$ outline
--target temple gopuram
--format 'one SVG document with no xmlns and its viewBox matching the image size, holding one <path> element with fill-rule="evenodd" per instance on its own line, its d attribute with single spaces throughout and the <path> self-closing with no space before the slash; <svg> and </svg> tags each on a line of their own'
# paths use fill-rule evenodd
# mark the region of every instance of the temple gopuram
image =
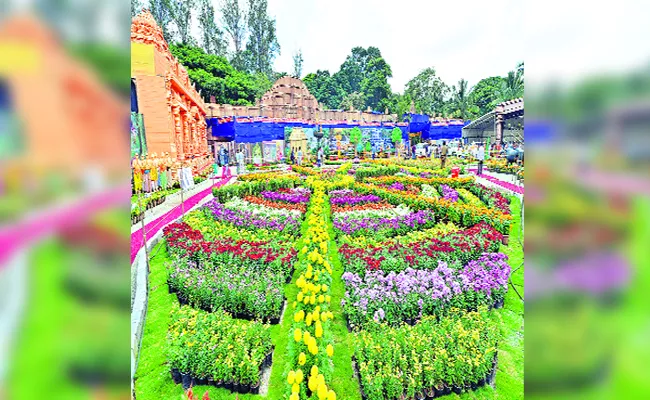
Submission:
<svg viewBox="0 0 650 400">
<path fill-rule="evenodd" d="M 180 162 L 192 159 L 200 161 L 195 164 L 195 169 L 200 170 L 211 164 L 212 155 L 208 148 L 205 104 L 189 78 L 187 71 L 171 53 L 160 29 L 149 10 L 145 10 L 132 19 L 131 32 L 131 74 L 136 86 L 138 108 L 143 117 L 148 153 L 168 153 L 174 159 Z"/>
</svg>

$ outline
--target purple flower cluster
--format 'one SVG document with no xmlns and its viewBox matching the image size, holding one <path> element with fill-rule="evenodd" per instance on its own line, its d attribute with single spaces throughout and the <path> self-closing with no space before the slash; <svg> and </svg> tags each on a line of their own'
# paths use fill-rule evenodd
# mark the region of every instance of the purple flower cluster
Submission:
<svg viewBox="0 0 650 400">
<path fill-rule="evenodd" d="M 333 221 L 334 227 L 346 234 L 352 235 L 364 229 L 374 231 L 387 231 L 388 234 L 399 233 L 399 229 L 411 228 L 407 230 L 427 228 L 433 226 L 435 222 L 435 216 L 433 212 L 429 210 L 423 210 L 390 218 L 375 218 L 371 217 L 356 219 L 347 215 L 342 217 L 335 214 Z"/>
<path fill-rule="evenodd" d="M 257 229 L 267 229 L 281 231 L 286 230 L 295 231 L 299 229 L 300 223 L 297 219 L 289 215 L 285 217 L 270 217 L 257 215 L 249 211 L 241 210 L 234 211 L 227 208 L 222 204 L 215 200 L 206 205 L 212 212 L 215 219 L 221 221 L 232 224 L 236 226 L 248 229 L 252 228 Z"/>
<path fill-rule="evenodd" d="M 349 272 L 344 273 L 342 277 L 346 285 L 346 293 L 341 303 L 352 326 L 361 326 L 371 320 L 379 322 L 386 321 L 392 325 L 405 321 L 415 321 L 425 315 L 433 315 L 443 312 L 450 307 L 459 307 L 474 308 L 480 305 L 493 305 L 507 289 L 510 268 L 506 261 L 508 256 L 500 253 L 484 253 L 479 260 L 469 262 L 462 270 L 451 269 L 446 262 L 440 261 L 434 270 L 417 270 L 410 268 L 398 273 L 392 272 L 386 274 L 381 271 L 367 271 L 365 277 Z M 492 292 L 503 289 L 499 294 Z M 482 293 L 477 297 L 476 292 Z"/>
<path fill-rule="evenodd" d="M 444 199 L 449 201 L 452 202 L 457 202 L 459 197 L 458 192 L 447 185 L 442 184 L 440 187 L 442 191 L 443 197 Z"/>
<path fill-rule="evenodd" d="M 331 198 L 333 198 L 345 196 L 349 196 L 355 193 L 353 190 L 349 189 L 339 189 L 337 190 L 333 190 L 329 192 L 330 199 Z"/>
<path fill-rule="evenodd" d="M 406 188 L 404 184 L 400 182 L 396 182 L 389 186 L 389 189 L 399 190 L 401 191 L 406 190 Z"/>
<path fill-rule="evenodd" d="M 334 197 L 331 198 L 331 204 L 342 205 L 348 204 L 350 205 L 362 203 L 371 203 L 380 202 L 381 198 L 375 195 L 352 195 L 354 196 L 347 195 L 342 196 Z"/>
<path fill-rule="evenodd" d="M 508 281 L 511 270 L 510 266 L 506 263 L 507 257 L 504 253 L 484 253 L 479 259 L 470 261 L 459 273 L 459 277 L 462 282 L 464 290 L 478 292 L 482 292 L 490 296 L 493 290 L 507 289 Z"/>
<path fill-rule="evenodd" d="M 310 192 L 302 190 L 300 191 L 295 190 L 290 193 L 283 192 L 267 191 L 262 192 L 261 195 L 264 198 L 271 201 L 279 201 L 296 204 L 305 204 L 309 202 Z"/>
</svg>

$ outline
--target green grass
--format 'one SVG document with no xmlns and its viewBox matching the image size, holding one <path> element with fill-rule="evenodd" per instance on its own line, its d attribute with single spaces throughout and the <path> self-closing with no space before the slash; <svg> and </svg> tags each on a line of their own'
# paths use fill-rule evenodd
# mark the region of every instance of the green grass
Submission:
<svg viewBox="0 0 650 400">
<path fill-rule="evenodd" d="M 171 379 L 164 352 L 172 302 L 177 301 L 174 295 L 169 294 L 166 282 L 165 262 L 169 261 L 165 248 L 152 250 L 155 255 L 150 264 L 150 290 L 147 316 L 136 378 L 136 395 L 141 399 L 179 398 L 183 393 L 181 385 L 175 385 Z M 496 379 L 496 389 L 485 387 L 473 392 L 447 396 L 448 399 L 523 399 L 523 302 L 510 287 L 503 309 L 496 311 L 503 321 L 502 330 L 504 337 L 499 346 L 499 361 Z M 334 370 L 331 387 L 337 394 L 338 399 L 361 400 L 358 380 L 354 378 L 351 361 L 353 352 L 352 340 L 354 334 L 348 332 L 345 318 L 340 303 L 346 290 L 341 277 L 344 271 L 340 260 L 332 224 L 328 200 L 325 209 L 330 237 L 329 254 L 333 272 L 331 290 L 332 301 L 331 305 L 335 318 L 330 326 L 335 352 L 333 358 Z M 288 370 L 287 348 L 291 335 L 290 328 L 294 311 L 293 302 L 287 302 L 284 318 L 281 324 L 273 326 L 271 336 L 275 347 L 269 389 L 266 399 L 282 399 L 287 392 L 287 384 L 284 378 Z M 514 272 L 523 262 L 523 249 L 519 241 L 523 239 L 520 232 L 520 213 L 521 205 L 518 199 L 513 197 L 512 202 L 513 221 L 511 225 L 510 244 L 501 248 L 509 257 Z M 237 395 L 225 389 L 198 386 L 194 392 L 201 395 L 207 390 L 212 400 L 225 399 L 259 399 L 261 395 Z M 523 297 L 523 266 L 513 273 L 511 280 Z M 297 295 L 298 289 L 294 284 L 299 272 L 295 272 L 291 283 L 285 286 L 285 297 L 292 300 Z M 301 227 L 302 235 L 296 243 L 296 249 L 302 248 L 304 234 L 307 228 L 305 221 Z"/>
</svg>

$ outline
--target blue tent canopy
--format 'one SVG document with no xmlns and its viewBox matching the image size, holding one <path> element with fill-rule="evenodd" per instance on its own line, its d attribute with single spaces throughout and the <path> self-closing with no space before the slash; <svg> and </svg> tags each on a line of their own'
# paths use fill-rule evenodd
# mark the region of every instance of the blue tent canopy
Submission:
<svg viewBox="0 0 650 400">
<path fill-rule="evenodd" d="M 230 141 L 234 140 L 238 143 L 255 143 L 274 140 L 283 140 L 285 137 L 285 127 L 297 127 L 318 129 L 323 128 L 335 129 L 336 128 L 349 129 L 357 126 L 363 128 L 368 126 L 357 122 L 347 123 L 323 123 L 319 125 L 297 121 L 284 121 L 280 122 L 271 120 L 265 121 L 238 121 L 236 117 L 220 122 L 218 118 L 212 118 L 206 119 L 207 126 L 212 128 L 212 135 L 214 139 L 225 141 Z M 385 129 L 394 129 L 395 123 L 388 123 L 373 127 L 381 127 Z M 407 137 L 407 131 L 408 127 L 404 126 L 399 127 L 405 140 Z"/>
</svg>

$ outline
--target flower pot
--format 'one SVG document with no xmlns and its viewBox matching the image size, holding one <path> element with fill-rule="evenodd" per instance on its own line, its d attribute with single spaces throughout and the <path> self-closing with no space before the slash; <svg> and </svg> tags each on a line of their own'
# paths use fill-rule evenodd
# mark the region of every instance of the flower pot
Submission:
<svg viewBox="0 0 650 400">
<path fill-rule="evenodd" d="M 192 376 L 188 373 L 180 373 L 182 381 L 182 386 L 184 390 L 188 390 L 192 385 Z"/>
<path fill-rule="evenodd" d="M 246 384 L 241 384 L 239 393 L 241 393 L 246 394 L 250 392 L 250 385 Z"/>
<path fill-rule="evenodd" d="M 215 382 L 213 377 L 211 376 L 207 378 L 207 385 L 211 386 L 215 386 Z"/>
<path fill-rule="evenodd" d="M 482 386 L 485 385 L 485 380 L 486 379 L 482 378 L 478 381 L 478 386 Z"/>
<path fill-rule="evenodd" d="M 415 398 L 418 400 L 425 400 L 426 398 L 426 396 L 424 392 L 418 392 L 415 394 Z"/>
<path fill-rule="evenodd" d="M 195 378 L 194 381 L 194 385 L 197 386 L 207 385 L 207 378 L 203 378 L 205 377 L 201 378 Z"/>
<path fill-rule="evenodd" d="M 452 391 L 456 394 L 461 394 L 462 392 L 462 388 L 456 385 L 455 384 L 452 388 Z"/>
<path fill-rule="evenodd" d="M 433 397 L 440 397 L 446 394 L 444 388 L 435 388 L 435 396 Z"/>
<path fill-rule="evenodd" d="M 447 386 L 445 386 L 442 391 L 443 393 L 443 395 L 447 395 L 451 393 L 451 388 Z"/>
<path fill-rule="evenodd" d="M 239 382 L 234 382 L 233 385 L 233 389 L 231 389 L 235 392 L 240 393 L 241 389 L 241 386 Z"/>
<path fill-rule="evenodd" d="M 508 245 L 509 241 L 509 235 L 503 235 L 502 242 L 503 245 Z"/>
<path fill-rule="evenodd" d="M 504 305 L 504 300 L 503 298 L 499 298 L 494 304 L 494 308 L 497 309 L 502 308 Z"/>
<path fill-rule="evenodd" d="M 426 392 L 426 397 L 427 399 L 431 399 L 435 398 L 436 394 L 436 393 L 434 388 L 429 388 Z"/>
<path fill-rule="evenodd" d="M 179 373 L 178 369 L 173 368 L 170 372 L 174 383 L 177 384 L 181 383 L 182 379 L 180 372 Z"/>
<path fill-rule="evenodd" d="M 233 388 L 233 382 L 227 381 L 229 382 L 225 382 L 224 386 L 227 390 L 231 390 L 232 392 Z"/>
<path fill-rule="evenodd" d="M 251 386 L 250 389 L 250 393 L 253 394 L 259 394 L 260 385 L 259 381 L 257 384 Z"/>
</svg>

